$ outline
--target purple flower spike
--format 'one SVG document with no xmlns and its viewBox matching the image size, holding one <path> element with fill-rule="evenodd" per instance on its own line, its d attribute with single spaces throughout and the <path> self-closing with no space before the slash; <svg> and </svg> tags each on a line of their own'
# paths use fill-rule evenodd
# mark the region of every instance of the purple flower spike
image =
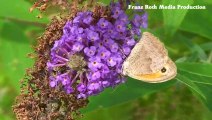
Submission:
<svg viewBox="0 0 212 120">
<path fill-rule="evenodd" d="M 55 88 L 62 87 L 67 94 L 78 93 L 77 96 L 78 99 L 84 99 L 90 96 L 97 95 L 101 92 L 106 88 L 111 87 L 113 88 L 118 85 L 125 82 L 126 78 L 122 75 L 122 65 L 127 56 L 129 55 L 136 42 L 135 38 L 137 39 L 141 36 L 141 32 L 140 28 L 147 28 L 147 13 L 140 15 L 135 15 L 132 21 L 126 13 L 122 9 L 122 5 L 119 3 L 112 3 L 110 7 L 112 15 L 103 18 L 100 16 L 98 17 L 90 11 L 78 12 L 76 16 L 72 20 L 67 22 L 63 28 L 63 34 L 59 40 L 55 41 L 50 53 L 50 58 L 46 65 L 49 73 L 49 87 Z"/>
</svg>

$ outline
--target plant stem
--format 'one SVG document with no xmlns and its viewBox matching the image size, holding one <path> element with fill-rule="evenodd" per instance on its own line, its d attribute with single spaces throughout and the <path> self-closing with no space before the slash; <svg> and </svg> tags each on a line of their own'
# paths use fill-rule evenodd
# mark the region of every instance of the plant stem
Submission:
<svg viewBox="0 0 212 120">
<path fill-rule="evenodd" d="M 11 21 L 12 22 L 19 23 L 27 25 L 31 25 L 44 28 L 48 25 L 46 23 L 42 23 L 30 21 L 20 19 L 16 18 L 8 17 L 4 17 L 0 16 L 0 20 Z"/>
</svg>

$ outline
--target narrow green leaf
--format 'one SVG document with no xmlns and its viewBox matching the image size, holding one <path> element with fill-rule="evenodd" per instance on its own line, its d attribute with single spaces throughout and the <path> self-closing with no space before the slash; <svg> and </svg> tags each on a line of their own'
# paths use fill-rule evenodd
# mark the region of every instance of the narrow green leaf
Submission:
<svg viewBox="0 0 212 120">
<path fill-rule="evenodd" d="M 199 90 L 198 86 L 197 86 L 188 78 L 184 76 L 186 75 L 181 75 L 184 73 L 181 72 L 180 74 L 179 72 L 176 78 L 178 80 L 189 87 L 190 88 L 199 94 L 202 98 L 206 99 L 205 95 L 204 95 L 200 89 Z"/>
<path fill-rule="evenodd" d="M 192 82 L 197 83 L 205 84 L 212 85 L 212 75 L 210 76 L 203 75 L 198 73 L 194 73 L 189 71 L 186 71 L 181 69 L 179 72 L 180 74 L 189 73 L 185 75 L 187 76 L 186 77 L 190 79 Z"/>
</svg>

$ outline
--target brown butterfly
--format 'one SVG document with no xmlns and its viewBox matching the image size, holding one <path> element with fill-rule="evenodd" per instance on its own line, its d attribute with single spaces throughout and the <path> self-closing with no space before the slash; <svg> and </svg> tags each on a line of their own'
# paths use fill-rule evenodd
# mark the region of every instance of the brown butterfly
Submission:
<svg viewBox="0 0 212 120">
<path fill-rule="evenodd" d="M 124 75 L 126 75 L 135 79 L 151 83 L 158 83 L 167 81 L 172 79 L 176 76 L 177 72 L 177 69 L 175 63 L 168 57 L 168 53 L 162 42 L 156 37 L 150 33 L 145 31 L 142 35 L 142 37 L 139 42 L 135 45 L 130 54 L 123 64 L 122 69 L 123 76 Z"/>
</svg>

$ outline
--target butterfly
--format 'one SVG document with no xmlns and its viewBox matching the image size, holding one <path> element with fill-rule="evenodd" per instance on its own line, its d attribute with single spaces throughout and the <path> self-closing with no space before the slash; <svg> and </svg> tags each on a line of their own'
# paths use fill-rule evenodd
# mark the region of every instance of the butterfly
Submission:
<svg viewBox="0 0 212 120">
<path fill-rule="evenodd" d="M 168 53 L 163 43 L 156 37 L 152 34 L 148 32 L 144 32 L 141 38 L 131 51 L 131 52 L 124 62 L 122 66 L 122 74 L 145 82 L 154 83 L 158 83 L 167 81 L 172 79 L 176 76 L 177 72 L 177 68 L 174 62 L 168 57 Z"/>
</svg>

